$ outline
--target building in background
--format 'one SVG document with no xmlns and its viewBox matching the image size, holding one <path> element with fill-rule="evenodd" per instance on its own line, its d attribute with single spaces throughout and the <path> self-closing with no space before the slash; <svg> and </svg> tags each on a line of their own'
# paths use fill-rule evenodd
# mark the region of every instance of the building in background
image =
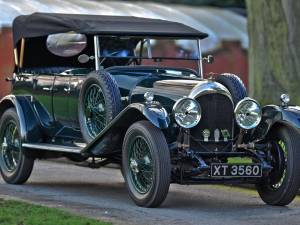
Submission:
<svg viewBox="0 0 300 225">
<path fill-rule="evenodd" d="M 145 2 L 106 1 L 80 0 L 15 0 L 6 1 L 0 0 L 0 77 L 0 98 L 10 92 L 10 83 L 5 81 L 5 77 L 11 76 L 14 68 L 13 51 L 12 37 L 11 28 L 13 19 L 17 16 L 23 14 L 29 14 L 36 12 L 69 13 L 132 16 L 162 19 L 174 21 L 182 23 L 209 34 L 209 37 L 201 41 L 201 46 L 203 55 L 211 54 L 215 56 L 215 62 L 212 64 L 204 64 L 204 72 L 208 77 L 210 72 L 219 73 L 226 72 L 238 74 L 247 86 L 248 84 L 248 66 L 247 53 L 248 45 L 247 22 L 245 17 L 232 11 L 225 9 L 212 7 L 202 6 L 169 5 L 157 3 Z"/>
</svg>

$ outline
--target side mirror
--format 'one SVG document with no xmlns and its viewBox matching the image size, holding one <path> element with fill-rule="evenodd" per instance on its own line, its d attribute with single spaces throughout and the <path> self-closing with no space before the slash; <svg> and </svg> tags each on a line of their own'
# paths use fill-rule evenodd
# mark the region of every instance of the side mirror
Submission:
<svg viewBox="0 0 300 225">
<path fill-rule="evenodd" d="M 211 55 L 206 56 L 208 57 L 203 58 L 203 61 L 209 64 L 212 64 L 214 61 L 214 57 Z"/>
<path fill-rule="evenodd" d="M 83 64 L 88 62 L 91 58 L 87 55 L 86 54 L 82 54 L 78 56 L 78 61 Z"/>
</svg>

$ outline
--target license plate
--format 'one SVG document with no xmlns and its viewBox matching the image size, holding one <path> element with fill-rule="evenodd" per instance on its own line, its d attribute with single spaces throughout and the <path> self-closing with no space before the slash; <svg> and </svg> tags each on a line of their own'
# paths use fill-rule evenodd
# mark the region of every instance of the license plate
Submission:
<svg viewBox="0 0 300 225">
<path fill-rule="evenodd" d="M 212 163 L 211 166 L 211 177 L 261 177 L 262 175 L 262 166 L 259 164 L 234 164 Z"/>
</svg>

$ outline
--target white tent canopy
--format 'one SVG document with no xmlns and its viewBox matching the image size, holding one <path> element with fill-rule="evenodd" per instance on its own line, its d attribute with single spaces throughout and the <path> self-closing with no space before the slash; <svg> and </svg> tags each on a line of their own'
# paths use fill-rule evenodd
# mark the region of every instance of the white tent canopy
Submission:
<svg viewBox="0 0 300 225">
<path fill-rule="evenodd" d="M 209 34 L 209 37 L 202 41 L 202 49 L 204 52 L 211 51 L 217 48 L 222 40 L 229 40 L 240 41 L 243 48 L 248 48 L 247 22 L 246 18 L 228 10 L 210 7 L 192 7 L 180 5 L 170 5 L 146 2 L 103 1 L 81 0 L 10 0 L 8 1 L 0 0 L 0 27 L 6 26 L 10 27 L 14 18 L 19 15 L 26 14 L 30 14 L 34 12 L 64 13 L 85 14 L 92 14 L 130 16 L 164 19 L 182 23 Z"/>
</svg>

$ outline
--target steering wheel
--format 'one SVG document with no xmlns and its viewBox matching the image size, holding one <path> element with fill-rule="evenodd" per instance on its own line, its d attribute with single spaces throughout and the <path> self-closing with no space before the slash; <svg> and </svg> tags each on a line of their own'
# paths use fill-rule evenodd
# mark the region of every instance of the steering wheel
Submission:
<svg viewBox="0 0 300 225">
<path fill-rule="evenodd" d="M 105 57 L 101 60 L 100 65 L 102 65 L 102 64 L 108 57 L 113 56 L 121 52 L 119 51 L 121 50 L 113 52 Z"/>
</svg>

